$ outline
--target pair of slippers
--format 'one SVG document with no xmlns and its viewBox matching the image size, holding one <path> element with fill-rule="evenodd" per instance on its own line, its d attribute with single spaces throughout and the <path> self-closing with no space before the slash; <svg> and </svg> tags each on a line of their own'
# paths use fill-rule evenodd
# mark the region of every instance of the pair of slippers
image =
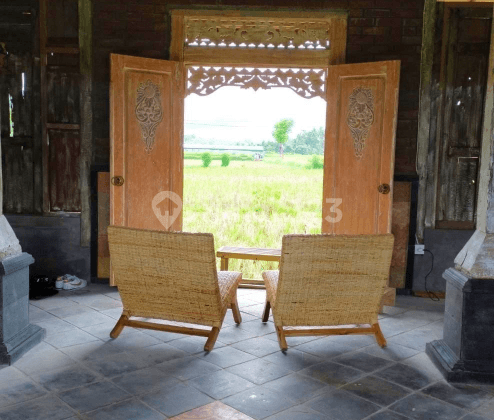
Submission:
<svg viewBox="0 0 494 420">
<path fill-rule="evenodd" d="M 86 287 L 87 283 L 86 280 L 81 279 L 73 275 L 66 274 L 66 275 L 58 277 L 55 283 L 55 288 L 58 290 L 76 290 L 81 288 Z"/>
<path fill-rule="evenodd" d="M 87 281 L 79 278 L 75 276 L 66 274 L 66 275 L 57 278 L 56 280 L 47 276 L 40 275 L 31 277 L 30 281 L 29 298 L 33 300 L 37 300 L 56 295 L 61 290 L 76 290 L 87 286 Z"/>
</svg>

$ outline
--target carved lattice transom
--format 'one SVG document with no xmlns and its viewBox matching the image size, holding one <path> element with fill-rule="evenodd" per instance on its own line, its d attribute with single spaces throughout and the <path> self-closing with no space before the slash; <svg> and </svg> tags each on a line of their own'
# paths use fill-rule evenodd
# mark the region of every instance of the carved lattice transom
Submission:
<svg viewBox="0 0 494 420">
<path fill-rule="evenodd" d="M 195 93 L 202 96 L 210 94 L 224 86 L 238 86 L 245 89 L 252 88 L 255 90 L 277 88 L 281 87 L 289 88 L 299 95 L 305 98 L 321 97 L 325 99 L 325 89 L 326 71 L 322 69 L 288 69 L 264 68 L 220 67 L 198 66 L 188 67 L 187 94 Z"/>
<path fill-rule="evenodd" d="M 299 19 L 279 18 L 235 17 L 210 16 L 206 17 L 185 16 L 185 44 L 189 46 L 235 48 L 242 47 L 246 48 L 319 49 L 330 49 L 330 21 L 322 19 Z"/>
</svg>

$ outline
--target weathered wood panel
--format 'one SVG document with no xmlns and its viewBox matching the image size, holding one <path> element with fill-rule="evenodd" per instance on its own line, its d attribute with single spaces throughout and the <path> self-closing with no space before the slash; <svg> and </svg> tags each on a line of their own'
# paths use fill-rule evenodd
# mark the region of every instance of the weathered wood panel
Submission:
<svg viewBox="0 0 494 420">
<path fill-rule="evenodd" d="M 474 12 L 460 9 L 452 9 L 450 13 L 448 37 L 443 40 L 442 76 L 444 91 L 440 116 L 438 178 L 436 212 L 436 227 L 441 227 L 450 222 L 466 222 L 462 226 L 471 229 L 475 227 L 476 211 L 476 196 L 477 192 L 480 149 L 482 134 L 483 112 L 487 74 L 490 38 L 491 18 L 489 11 L 478 10 Z"/>
<path fill-rule="evenodd" d="M 8 55 L 6 70 L 0 74 L 0 101 L 2 132 L 2 137 L 32 136 L 32 78 L 31 52 L 13 52 Z"/>
<path fill-rule="evenodd" d="M 392 221 L 391 232 L 395 237 L 390 273 L 389 286 L 395 288 L 405 288 L 408 250 L 410 218 L 411 202 L 411 182 L 395 182 L 393 188 L 393 200 Z"/>
<path fill-rule="evenodd" d="M 110 259 L 108 239 L 107 229 L 110 223 L 110 172 L 98 172 L 97 188 L 98 210 L 98 249 L 97 272 L 97 278 L 110 278 Z"/>
<path fill-rule="evenodd" d="M 76 130 L 48 130 L 49 148 L 48 146 L 49 156 L 48 162 L 50 211 L 80 211 L 81 207 L 80 193 L 79 174 L 80 140 L 80 133 Z"/>
<path fill-rule="evenodd" d="M 80 75 L 73 71 L 69 71 L 54 67 L 48 67 L 47 72 L 47 123 L 57 123 L 80 124 L 80 103 L 79 99 L 80 93 L 79 89 Z"/>
<path fill-rule="evenodd" d="M 78 43 L 78 0 L 49 0 L 47 3 L 47 28 L 48 44 L 52 45 L 57 44 L 63 44 L 65 45 L 71 43 L 77 45 Z"/>
<path fill-rule="evenodd" d="M 3 205 L 4 213 L 29 213 L 34 211 L 33 188 L 33 152 L 31 147 L 25 147 L 29 145 L 29 140 L 25 146 L 21 141 L 12 142 L 2 141 L 2 160 L 3 182 Z"/>
</svg>

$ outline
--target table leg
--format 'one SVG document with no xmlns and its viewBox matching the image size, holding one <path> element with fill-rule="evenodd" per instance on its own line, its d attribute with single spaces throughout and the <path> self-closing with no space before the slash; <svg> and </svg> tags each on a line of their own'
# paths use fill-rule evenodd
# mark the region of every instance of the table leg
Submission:
<svg viewBox="0 0 494 420">
<path fill-rule="evenodd" d="M 229 259 L 224 257 L 221 257 L 220 266 L 220 270 L 223 271 L 228 271 L 228 265 Z"/>
</svg>

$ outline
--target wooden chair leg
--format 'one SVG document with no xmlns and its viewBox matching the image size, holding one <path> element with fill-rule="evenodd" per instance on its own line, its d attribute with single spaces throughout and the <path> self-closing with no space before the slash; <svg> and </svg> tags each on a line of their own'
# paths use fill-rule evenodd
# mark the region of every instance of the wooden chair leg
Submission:
<svg viewBox="0 0 494 420">
<path fill-rule="evenodd" d="M 240 324 L 242 321 L 241 313 L 240 313 L 237 299 L 237 295 L 235 293 L 235 296 L 230 306 L 233 313 L 233 317 L 236 324 Z"/>
<path fill-rule="evenodd" d="M 265 305 L 265 306 L 262 318 L 262 322 L 268 322 L 269 318 L 270 310 L 271 306 L 269 301 L 267 299 Z"/>
<path fill-rule="evenodd" d="M 280 326 L 276 326 L 276 331 L 280 347 L 282 351 L 286 351 L 288 347 L 287 344 L 284 332 L 283 333 L 283 328 Z"/>
<path fill-rule="evenodd" d="M 110 333 L 110 337 L 114 339 L 118 337 L 122 331 L 126 324 L 126 322 L 129 318 L 129 316 L 125 314 L 122 314 L 112 331 Z"/>
<path fill-rule="evenodd" d="M 220 328 L 216 327 L 213 327 L 209 335 L 206 343 L 204 347 L 204 350 L 209 352 L 210 351 L 212 350 L 214 346 L 220 331 Z"/>
<path fill-rule="evenodd" d="M 376 342 L 377 340 L 378 345 L 382 348 L 387 346 L 387 343 L 385 338 L 378 323 L 377 323 L 372 326 L 374 328 L 375 332 Z"/>
</svg>

